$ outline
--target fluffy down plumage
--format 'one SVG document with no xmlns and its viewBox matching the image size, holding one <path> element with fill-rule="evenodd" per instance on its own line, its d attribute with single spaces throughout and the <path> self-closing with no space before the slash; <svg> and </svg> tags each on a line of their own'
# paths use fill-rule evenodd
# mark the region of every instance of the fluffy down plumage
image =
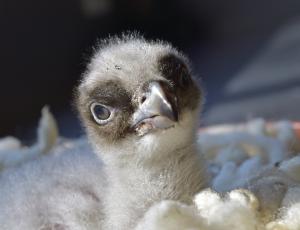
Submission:
<svg viewBox="0 0 300 230">
<path fill-rule="evenodd" d="M 15 139 L 5 139 L 0 144 L 2 170 L 0 176 L 0 228 L 5 230 L 30 229 L 68 229 L 81 230 L 104 229 L 169 230 L 183 229 L 216 230 L 220 229 L 259 230 L 293 230 L 300 229 L 299 181 L 300 161 L 297 155 L 299 144 L 289 122 L 276 123 L 271 126 L 260 119 L 238 127 L 229 126 L 204 130 L 197 136 L 197 115 L 199 108 L 188 105 L 189 111 L 182 111 L 180 124 L 158 138 L 154 135 L 146 136 L 135 147 L 130 137 L 127 142 L 119 142 L 115 147 L 110 140 L 121 137 L 116 135 L 98 142 L 97 132 L 88 125 L 92 123 L 83 116 L 93 150 L 89 146 L 88 141 L 84 138 L 76 140 L 61 140 L 54 146 L 56 138 L 56 128 L 50 115 L 44 110 L 47 119 L 40 123 L 38 143 L 31 148 L 22 148 L 19 141 Z M 171 53 L 180 59 L 186 61 L 184 57 L 170 46 L 162 43 L 148 43 L 142 39 L 131 37 L 124 41 L 118 39 L 104 47 L 105 55 L 97 52 L 83 80 L 81 90 L 87 90 L 99 83 L 98 75 L 112 67 L 114 75 L 121 70 L 122 77 L 128 75 L 128 60 L 116 63 L 113 62 L 134 48 L 150 54 L 149 59 L 144 59 L 139 64 L 153 61 L 149 74 L 155 69 L 155 57 Z M 202 159 L 198 154 L 199 148 L 208 162 L 208 170 L 212 179 L 211 186 L 216 192 L 210 189 L 200 192 L 207 180 Z M 188 148 L 176 149 L 175 158 L 168 150 L 174 153 L 174 144 L 187 144 Z M 134 62 L 134 69 L 143 70 L 142 66 Z M 106 64 L 104 69 L 96 68 L 99 63 Z M 186 101 L 182 101 L 182 108 L 186 108 Z M 129 91 L 135 89 L 128 83 Z M 113 52 L 119 49 L 123 51 L 117 54 Z M 171 136 L 176 139 L 169 142 Z M 133 55 L 133 60 L 140 56 Z"/>
</svg>

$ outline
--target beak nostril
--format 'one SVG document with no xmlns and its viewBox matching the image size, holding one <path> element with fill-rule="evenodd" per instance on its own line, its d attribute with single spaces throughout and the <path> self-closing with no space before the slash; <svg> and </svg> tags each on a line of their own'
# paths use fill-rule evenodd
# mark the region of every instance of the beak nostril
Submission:
<svg viewBox="0 0 300 230">
<path fill-rule="evenodd" d="M 147 99 L 145 95 L 141 97 L 140 103 L 143 104 L 146 100 Z"/>
<path fill-rule="evenodd" d="M 155 120 L 159 120 L 167 118 L 173 122 L 177 122 L 178 120 L 177 103 L 175 94 L 172 91 L 165 87 L 163 83 L 159 82 L 152 82 L 146 87 L 148 88 L 139 94 L 138 101 L 138 109 L 135 113 L 134 118 L 134 125 L 138 124 L 142 121 L 147 119 L 151 119 L 157 116 L 160 117 Z"/>
</svg>

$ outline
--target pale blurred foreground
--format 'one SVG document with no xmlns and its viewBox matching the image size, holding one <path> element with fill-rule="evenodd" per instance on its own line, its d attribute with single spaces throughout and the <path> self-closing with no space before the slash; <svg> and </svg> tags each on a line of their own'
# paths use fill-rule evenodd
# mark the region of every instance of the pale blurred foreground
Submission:
<svg viewBox="0 0 300 230">
<path fill-rule="evenodd" d="M 224 125 L 204 128 L 200 130 L 198 142 L 201 152 L 207 160 L 209 172 L 211 176 L 211 188 L 203 191 L 194 197 L 194 204 L 189 206 L 175 201 L 163 201 L 153 206 L 146 214 L 136 229 L 150 230 L 203 229 L 210 230 L 245 229 L 286 229 L 295 230 L 300 228 L 300 157 L 296 154 L 300 152 L 300 142 L 297 132 L 299 124 L 286 121 L 282 121 L 274 123 L 268 123 L 261 119 L 256 119 L 247 123 L 238 125 Z M 47 155 L 56 155 L 79 151 L 91 153 L 91 149 L 85 137 L 72 140 L 60 137 L 55 119 L 46 107 L 44 107 L 37 131 L 37 142 L 32 146 L 22 146 L 21 142 L 15 138 L 11 137 L 0 139 L 0 163 L 2 172 L 13 170 L 22 164 L 39 159 Z"/>
</svg>

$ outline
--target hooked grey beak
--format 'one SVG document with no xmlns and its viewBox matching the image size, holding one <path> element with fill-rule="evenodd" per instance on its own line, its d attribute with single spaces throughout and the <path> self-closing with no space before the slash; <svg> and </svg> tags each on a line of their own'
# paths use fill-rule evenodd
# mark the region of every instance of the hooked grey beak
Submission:
<svg viewBox="0 0 300 230">
<path fill-rule="evenodd" d="M 159 82 L 152 82 L 149 86 L 149 90 L 145 96 L 145 100 L 141 104 L 138 110 L 134 113 L 133 118 L 133 122 L 132 120 L 133 127 L 137 128 L 143 124 L 147 124 L 147 132 L 151 129 L 156 128 L 164 129 L 173 126 L 174 122 L 178 121 L 178 115 L 175 96 L 169 97 L 168 96 Z"/>
</svg>

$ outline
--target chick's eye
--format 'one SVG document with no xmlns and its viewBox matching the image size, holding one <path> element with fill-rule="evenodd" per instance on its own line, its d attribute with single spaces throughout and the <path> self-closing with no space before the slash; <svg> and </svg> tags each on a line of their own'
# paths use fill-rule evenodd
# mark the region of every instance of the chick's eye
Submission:
<svg viewBox="0 0 300 230">
<path fill-rule="evenodd" d="M 104 124 L 108 122 L 110 117 L 111 117 L 111 112 L 109 108 L 103 105 L 97 103 L 93 103 L 90 108 L 94 119 L 98 124 Z"/>
</svg>

